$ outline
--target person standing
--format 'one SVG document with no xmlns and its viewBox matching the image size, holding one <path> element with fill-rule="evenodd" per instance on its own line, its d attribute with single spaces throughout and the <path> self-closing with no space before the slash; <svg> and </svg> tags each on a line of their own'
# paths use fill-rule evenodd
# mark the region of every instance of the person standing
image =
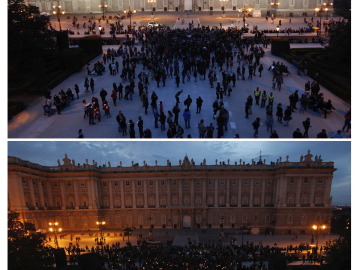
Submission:
<svg viewBox="0 0 360 270">
<path fill-rule="evenodd" d="M 140 138 L 143 138 L 144 134 L 143 129 L 143 121 L 140 115 L 138 119 L 137 125 L 139 129 L 139 134 Z"/>
<path fill-rule="evenodd" d="M 159 118 L 161 126 L 161 130 L 165 130 L 165 127 L 166 117 L 163 111 L 160 112 L 160 116 Z"/>
<path fill-rule="evenodd" d="M 304 129 L 305 130 L 303 136 L 305 138 L 309 138 L 308 133 L 309 128 L 311 127 L 310 124 L 310 118 L 307 118 L 306 120 L 302 122 Z"/>
<path fill-rule="evenodd" d="M 289 122 L 292 118 L 291 116 L 292 112 L 289 106 L 288 105 L 284 113 L 284 126 L 288 126 Z"/>
<path fill-rule="evenodd" d="M 261 92 L 259 88 L 260 87 L 257 87 L 254 92 L 255 99 L 256 103 L 256 105 L 259 105 L 259 103 Z"/>
<path fill-rule="evenodd" d="M 263 70 L 263 66 L 261 63 L 258 69 L 260 75 L 259 76 L 260 78 Z"/>
<path fill-rule="evenodd" d="M 134 123 L 130 118 L 129 123 L 129 132 L 130 138 L 135 138 L 135 130 L 134 126 L 136 125 Z"/>
<path fill-rule="evenodd" d="M 265 90 L 264 90 L 261 96 L 261 104 L 260 108 L 266 107 L 265 106 L 267 99 L 267 94 Z"/>
<path fill-rule="evenodd" d="M 204 120 L 202 118 L 198 125 L 199 137 L 200 138 L 205 138 L 206 128 L 204 124 Z"/>
<path fill-rule="evenodd" d="M 191 114 L 188 108 L 186 109 L 185 110 L 183 114 L 183 116 L 185 123 L 185 128 L 189 129 L 190 127 L 190 122 Z"/>
<path fill-rule="evenodd" d="M 200 95 L 199 98 L 196 99 L 197 110 L 196 113 L 201 113 L 201 109 L 203 101 Z"/>
<path fill-rule="evenodd" d="M 256 118 L 256 120 L 252 123 L 254 131 L 254 138 L 258 138 L 258 131 L 260 124 L 260 118 Z"/>
</svg>

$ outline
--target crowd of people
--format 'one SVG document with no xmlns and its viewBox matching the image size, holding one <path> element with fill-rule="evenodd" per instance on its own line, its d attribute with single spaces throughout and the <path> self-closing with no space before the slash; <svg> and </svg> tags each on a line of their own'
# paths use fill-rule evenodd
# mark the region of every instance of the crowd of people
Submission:
<svg viewBox="0 0 360 270">
<path fill-rule="evenodd" d="M 258 269 L 264 270 L 268 269 L 273 256 L 278 261 L 280 257 L 285 263 L 290 263 L 294 261 L 300 261 L 312 263 L 322 263 L 331 241 L 327 241 L 326 245 L 316 248 L 307 243 L 302 243 L 298 245 L 288 245 L 285 247 L 280 247 L 275 242 L 272 246 L 260 244 L 256 246 L 253 242 L 240 243 L 234 238 L 230 236 L 226 238 L 221 234 L 216 242 L 211 242 L 195 243 L 189 237 L 186 246 L 180 246 L 174 245 L 172 241 L 167 241 L 163 243 L 154 240 L 138 238 L 137 245 L 133 246 L 130 242 L 120 241 L 110 244 L 106 242 L 105 237 L 106 233 L 101 235 L 105 236 L 100 238 L 95 236 L 95 246 L 80 248 L 80 237 L 76 237 L 76 243 L 70 242 L 68 246 L 65 250 L 69 257 L 69 261 L 74 264 L 79 261 L 79 255 L 86 253 L 95 253 L 99 255 L 101 260 L 102 269 L 193 269 L 234 269 L 253 270 Z"/>
<path fill-rule="evenodd" d="M 199 132 L 198 138 L 222 138 L 228 129 L 229 115 L 229 109 L 224 106 L 224 100 L 230 98 L 236 84 L 243 80 L 252 80 L 257 76 L 260 84 L 270 85 L 264 89 L 271 88 L 271 92 L 264 90 L 255 90 L 254 95 L 257 105 L 264 109 L 264 117 L 256 117 L 252 125 L 254 132 L 254 137 L 258 137 L 259 120 L 264 119 L 270 139 L 280 137 L 274 129 L 273 111 L 277 93 L 279 94 L 290 73 L 288 67 L 283 63 L 275 62 L 267 69 L 273 73 L 272 82 L 266 82 L 261 79 L 263 68 L 262 58 L 265 54 L 263 47 L 267 46 L 267 39 L 261 37 L 256 39 L 241 37 L 241 31 L 234 29 L 203 28 L 181 29 L 150 29 L 146 28 L 135 31 L 132 36 L 138 40 L 137 46 L 132 42 L 125 42 L 116 50 L 108 50 L 103 56 L 102 61 L 95 62 L 93 70 L 88 68 L 88 76 L 105 74 L 106 68 L 114 78 L 113 89 L 101 89 L 100 94 L 102 104 L 94 95 L 89 103 L 84 100 L 84 118 L 89 118 L 89 125 L 94 125 L 96 118 L 100 123 L 102 114 L 107 117 L 111 117 L 109 100 L 113 100 L 113 107 L 117 106 L 116 100 L 133 100 L 136 91 L 140 99 L 138 105 L 144 107 L 145 117 L 138 116 L 139 121 L 132 119 L 126 120 L 126 111 L 121 110 L 115 114 L 119 132 L 123 136 L 146 138 L 151 137 L 151 129 L 158 128 L 165 132 L 168 138 L 176 138 L 191 137 L 190 133 L 186 135 L 186 130 L 197 127 Z M 280 103 L 276 104 L 276 114 L 278 123 L 288 126 L 294 112 L 300 107 L 299 113 L 304 113 L 309 109 L 323 113 L 325 119 L 334 107 L 330 100 L 325 101 L 318 82 L 318 76 L 311 82 L 307 82 L 304 89 L 305 93 L 299 97 L 298 89 L 289 96 L 289 104 L 284 106 Z M 209 81 L 209 89 L 214 88 L 213 116 L 214 122 L 205 123 L 203 118 L 195 125 L 191 123 L 191 115 L 194 113 L 192 99 L 196 99 L 196 113 L 201 115 L 201 105 L 212 106 L 203 100 L 201 96 L 181 95 L 185 86 L 196 80 Z M 173 104 L 168 104 L 158 99 L 157 91 L 161 88 L 166 88 L 169 83 L 179 88 Z M 70 88 L 67 93 L 62 92 L 53 99 L 59 114 L 74 98 Z M 252 112 L 252 94 L 245 100 L 244 117 L 248 119 Z M 86 94 L 90 90 L 94 93 L 94 79 L 86 77 L 84 85 Z M 300 133 L 296 131 L 296 136 L 308 136 L 308 130 Z M 327 136 L 326 132 L 321 131 L 317 136 Z M 151 81 L 157 85 L 149 90 Z M 75 84 L 75 91 L 78 98 L 79 90 Z M 153 128 L 150 119 L 153 114 Z M 179 115 L 183 117 L 183 121 L 179 120 Z M 301 122 L 297 127 L 301 130 Z M 351 127 L 349 123 L 347 130 Z"/>
</svg>

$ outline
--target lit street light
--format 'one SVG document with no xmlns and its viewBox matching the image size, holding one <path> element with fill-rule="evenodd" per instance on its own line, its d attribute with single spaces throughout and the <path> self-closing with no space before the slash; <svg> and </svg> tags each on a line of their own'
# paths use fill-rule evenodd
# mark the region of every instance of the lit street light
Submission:
<svg viewBox="0 0 360 270">
<path fill-rule="evenodd" d="M 276 28 L 277 34 L 277 39 L 278 37 L 279 32 L 280 28 L 278 24 Z"/>
<path fill-rule="evenodd" d="M 321 35 L 321 29 L 322 25 L 321 24 L 322 14 L 323 12 L 327 12 L 328 10 L 328 8 L 324 8 L 323 7 L 319 8 L 315 8 L 315 12 L 316 12 L 320 14 L 320 24 L 318 34 L 318 36 Z"/>
<path fill-rule="evenodd" d="M 103 233 L 102 232 L 103 228 L 106 223 L 105 221 L 98 221 L 95 223 L 99 226 L 100 232 L 100 236 L 103 237 Z M 101 245 L 103 245 L 103 241 L 104 242 L 102 238 L 101 240 Z M 104 238 L 105 240 L 105 237 Z"/>
<path fill-rule="evenodd" d="M 323 232 L 326 228 L 326 225 L 313 225 L 312 228 L 315 232 L 316 230 L 316 253 L 318 249 L 318 242 L 319 230 L 321 229 Z"/>
<path fill-rule="evenodd" d="M 328 3 L 324 2 L 323 4 L 324 8 L 325 6 L 327 10 L 326 11 L 326 20 L 328 20 L 328 14 L 329 8 L 333 7 L 333 3 Z"/>
<path fill-rule="evenodd" d="M 53 222 L 55 223 L 50 222 L 49 225 L 50 226 L 52 226 L 49 229 L 50 232 L 54 232 L 54 237 L 55 235 L 54 241 L 56 245 L 57 248 L 59 248 L 57 237 L 57 232 L 61 232 L 62 230 L 63 229 L 59 227 L 58 228 L 59 224 L 58 222 Z"/>
<path fill-rule="evenodd" d="M 245 8 L 245 4 L 244 7 L 244 8 L 238 10 L 239 12 L 243 14 L 243 20 L 244 26 L 243 25 L 244 30 L 246 26 L 245 21 L 246 23 L 246 14 L 250 13 L 252 10 L 251 8 Z"/>
<path fill-rule="evenodd" d="M 225 18 L 225 3 L 229 0 L 219 0 L 222 4 L 222 10 L 223 12 L 222 17 Z"/>
<path fill-rule="evenodd" d="M 53 6 L 53 14 L 56 15 L 57 15 L 57 17 L 59 24 L 60 31 L 62 31 L 61 26 L 60 20 L 60 16 L 65 14 L 65 11 L 63 10 L 61 10 L 61 5 L 56 5 L 58 6 Z"/>
<path fill-rule="evenodd" d="M 134 10 L 131 10 L 129 6 L 129 9 L 130 10 L 124 10 L 124 13 L 128 15 L 127 16 L 130 18 L 130 30 L 132 30 L 131 18 L 132 14 L 135 14 L 136 12 L 135 8 Z"/>
<path fill-rule="evenodd" d="M 102 17 L 104 21 L 105 19 L 105 9 L 108 7 L 106 3 L 105 4 L 105 0 L 102 0 L 100 5 L 99 6 L 102 10 L 103 16 Z"/>
<path fill-rule="evenodd" d="M 147 0 L 147 2 L 152 4 L 152 8 L 151 19 L 154 19 L 154 5 L 156 4 L 156 0 Z"/>
</svg>

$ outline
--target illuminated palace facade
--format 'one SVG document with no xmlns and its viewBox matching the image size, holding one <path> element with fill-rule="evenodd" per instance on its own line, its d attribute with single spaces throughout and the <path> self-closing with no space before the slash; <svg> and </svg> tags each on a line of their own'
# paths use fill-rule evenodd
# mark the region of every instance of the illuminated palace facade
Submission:
<svg viewBox="0 0 360 270">
<path fill-rule="evenodd" d="M 228 161 L 207 165 L 206 160 L 198 164 L 186 157 L 175 165 L 168 161 L 166 166 L 159 166 L 155 160 L 155 166 L 149 166 L 145 162 L 127 167 L 121 165 L 111 166 L 110 162 L 106 165 L 100 166 L 94 161 L 90 165 L 87 159 L 84 165 L 76 164 L 65 155 L 63 162 L 58 161 L 58 166 L 44 166 L 8 156 L 8 209 L 20 212 L 22 219 L 33 223 L 40 229 L 47 229 L 49 222 L 58 221 L 65 230 L 72 231 L 97 230 L 96 220 L 106 221 L 105 230 L 116 230 L 129 226 L 137 228 L 238 228 L 244 226 L 252 227 L 252 233 L 263 233 L 267 231 L 288 234 L 310 234 L 312 224 L 327 225 L 325 233 L 329 233 L 332 209 L 330 193 L 333 174 L 335 170 L 333 162 L 323 162 L 320 156 L 313 157 L 309 150 L 306 156 L 301 156 L 299 162 L 290 162 L 287 157 L 267 164 L 265 160 L 260 159 L 249 164 L 240 160 L 232 164 Z"/>
<path fill-rule="evenodd" d="M 332 3 L 332 1 L 318 0 L 233 0 L 222 1 L 218 0 L 159 0 L 155 1 L 141 0 L 65 0 L 59 1 L 37 0 L 26 0 L 26 3 L 39 7 L 40 12 L 47 12 L 51 13 L 54 5 L 60 4 L 67 14 L 80 14 L 93 13 L 94 15 L 103 13 L 100 5 L 107 5 L 106 12 L 113 13 L 121 13 L 125 10 L 130 8 L 139 11 L 156 11 L 169 12 L 178 11 L 182 12 L 187 11 L 197 12 L 202 11 L 221 11 L 223 7 L 226 12 L 235 11 L 244 7 L 253 9 L 250 15 L 257 17 L 269 15 L 273 14 L 289 16 L 314 16 L 314 9 L 321 6 L 324 3 Z M 329 6 L 329 16 L 334 12 L 332 6 Z"/>
</svg>

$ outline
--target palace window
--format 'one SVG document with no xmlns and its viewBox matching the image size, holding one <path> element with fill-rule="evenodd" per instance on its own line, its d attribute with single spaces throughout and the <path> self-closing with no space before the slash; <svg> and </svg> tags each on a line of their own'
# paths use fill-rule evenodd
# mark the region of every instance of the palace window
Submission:
<svg viewBox="0 0 360 270">
<path fill-rule="evenodd" d="M 165 181 L 163 180 L 161 180 L 160 183 L 160 185 L 163 185 L 161 186 L 165 185 Z"/>
<path fill-rule="evenodd" d="M 130 181 L 125 181 L 125 185 L 126 187 L 130 187 Z"/>
<path fill-rule="evenodd" d="M 294 182 L 294 178 L 290 178 L 289 181 L 290 184 L 293 184 Z"/>
<path fill-rule="evenodd" d="M 115 181 L 114 184 L 114 186 L 119 186 L 119 182 L 117 181 Z"/>
<path fill-rule="evenodd" d="M 272 180 L 270 179 L 268 179 L 267 182 L 268 185 L 272 185 Z"/>
<path fill-rule="evenodd" d="M 309 179 L 308 178 L 304 178 L 304 183 L 309 183 Z"/>
<path fill-rule="evenodd" d="M 177 183 L 177 181 L 175 180 L 173 180 L 173 185 L 176 185 Z"/>
<path fill-rule="evenodd" d="M 323 179 L 322 178 L 318 178 L 318 181 L 316 181 L 320 184 L 322 184 L 323 183 Z"/>
<path fill-rule="evenodd" d="M 209 185 L 212 185 L 213 184 L 213 180 L 211 179 L 209 179 L 208 182 Z"/>
<path fill-rule="evenodd" d="M 255 180 L 255 185 L 258 186 L 260 185 L 260 180 L 256 179 L 258 180 Z"/>
<path fill-rule="evenodd" d="M 68 184 L 66 185 L 71 187 L 72 185 L 71 181 L 69 181 L 66 183 Z"/>
<path fill-rule="evenodd" d="M 103 182 L 103 186 L 106 187 L 107 186 L 107 182 Z"/>
<path fill-rule="evenodd" d="M 142 181 L 137 181 L 137 186 L 141 187 L 142 185 Z"/>
<path fill-rule="evenodd" d="M 84 181 L 81 181 L 80 184 L 81 187 L 85 187 L 86 185 Z"/>
<path fill-rule="evenodd" d="M 153 186 L 153 181 L 151 180 L 147 183 L 149 183 L 149 186 Z"/>
<path fill-rule="evenodd" d="M 248 180 L 243 180 L 242 183 L 244 185 L 248 185 Z"/>
<path fill-rule="evenodd" d="M 25 187 L 26 185 L 27 187 L 28 183 L 26 179 L 22 179 L 22 183 Z"/>
<path fill-rule="evenodd" d="M 222 184 L 223 186 L 225 182 L 222 178 L 220 181 L 221 186 Z"/>
</svg>

